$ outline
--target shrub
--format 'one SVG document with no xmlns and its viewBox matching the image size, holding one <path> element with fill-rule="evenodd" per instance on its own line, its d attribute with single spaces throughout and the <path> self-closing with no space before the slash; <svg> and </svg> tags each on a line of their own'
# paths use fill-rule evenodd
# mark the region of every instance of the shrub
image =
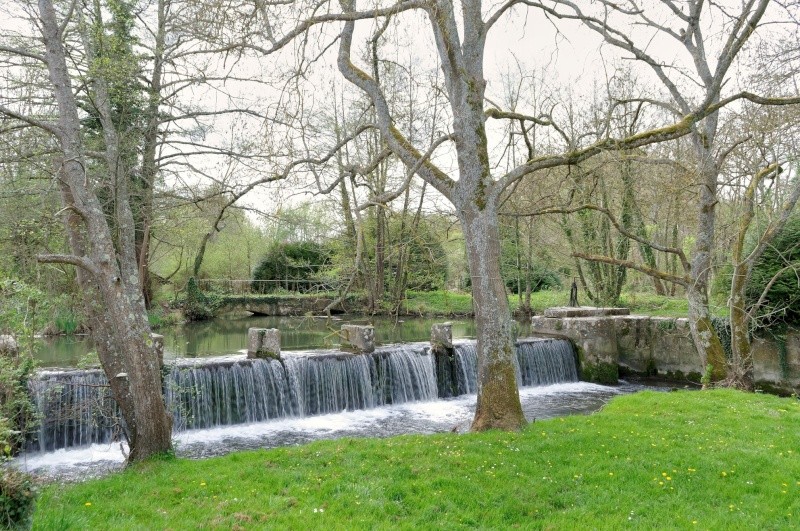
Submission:
<svg viewBox="0 0 800 531">
<path fill-rule="evenodd" d="M 190 321 L 199 321 L 214 318 L 222 302 L 218 295 L 211 293 L 205 293 L 200 290 L 195 277 L 190 277 L 186 290 L 186 297 L 183 303 L 183 312 L 185 317 Z"/>
<path fill-rule="evenodd" d="M 36 489 L 30 475 L 9 468 L 0 469 L 0 528 L 9 529 L 29 529 L 34 507 L 36 494 Z"/>
<path fill-rule="evenodd" d="M 537 262 L 532 264 L 528 277 L 531 287 L 531 292 L 537 292 L 543 290 L 550 290 L 559 289 L 563 288 L 560 276 L 557 270 L 551 269 L 545 265 Z M 523 292 L 526 288 L 526 282 L 524 276 L 521 280 L 521 287 L 516 276 L 516 270 L 509 267 L 504 273 L 505 283 L 510 293 L 518 294 L 520 287 Z"/>
<path fill-rule="evenodd" d="M 796 264 L 800 263 L 800 216 L 794 216 L 766 249 L 754 267 L 752 276 L 746 292 L 748 306 L 755 304 L 770 281 L 780 270 L 792 263 Z M 782 320 L 786 324 L 795 324 L 800 323 L 800 289 L 795 269 L 789 268 L 781 273 L 768 291 L 764 305 L 759 309 L 758 316 L 768 322 L 761 322 L 762 326 L 771 326 Z"/>
<path fill-rule="evenodd" d="M 27 435 L 35 429 L 38 419 L 34 405 L 27 391 L 27 385 L 35 366 L 33 359 L 28 355 L 19 356 L 0 353 L 0 416 L 5 422 L 0 427 L 0 447 L 3 455 L 11 455 L 19 451 L 24 444 Z"/>
<path fill-rule="evenodd" d="M 309 292 L 313 285 L 307 281 L 320 280 L 320 276 L 331 263 L 331 253 L 328 248 L 313 241 L 300 241 L 273 245 L 254 270 L 253 277 L 252 291 L 258 293 L 269 293 L 281 288 L 297 292 Z"/>
</svg>

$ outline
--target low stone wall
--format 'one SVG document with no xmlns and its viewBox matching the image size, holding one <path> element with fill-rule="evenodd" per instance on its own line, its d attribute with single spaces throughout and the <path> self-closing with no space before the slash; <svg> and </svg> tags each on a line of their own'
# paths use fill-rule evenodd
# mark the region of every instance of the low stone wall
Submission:
<svg viewBox="0 0 800 531">
<path fill-rule="evenodd" d="M 604 315 L 594 309 L 585 316 L 575 309 L 555 309 L 546 310 L 545 315 L 532 317 L 531 333 L 569 338 L 575 345 L 579 356 L 581 379 L 605 384 L 616 383 L 620 373 L 630 372 L 651 376 L 663 376 L 671 379 L 699 381 L 703 368 L 690 335 L 688 319 L 629 315 L 619 315 L 621 309 L 609 309 L 612 315 Z M 800 391 L 800 330 L 788 333 L 784 354 L 776 341 L 755 338 L 753 345 L 754 375 L 757 384 L 766 389 L 793 392 Z"/>
<path fill-rule="evenodd" d="M 232 297 L 223 301 L 222 311 L 247 311 L 258 315 L 273 316 L 300 316 L 308 314 L 321 314 L 333 300 L 329 298 L 294 297 L 251 296 L 253 297 L 242 296 L 244 297 Z M 341 313 L 345 311 L 340 306 L 332 309 L 332 313 Z"/>
</svg>

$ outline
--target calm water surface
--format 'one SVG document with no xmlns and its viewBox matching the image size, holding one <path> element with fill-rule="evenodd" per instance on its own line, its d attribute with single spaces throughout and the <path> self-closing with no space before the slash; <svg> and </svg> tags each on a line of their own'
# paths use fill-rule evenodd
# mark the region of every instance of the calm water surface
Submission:
<svg viewBox="0 0 800 531">
<path fill-rule="evenodd" d="M 342 324 L 372 324 L 375 328 L 375 335 L 377 344 L 386 344 L 429 340 L 431 324 L 449 321 L 445 318 L 408 318 L 397 321 L 384 317 L 343 316 L 330 319 L 311 317 L 281 317 L 248 316 L 220 318 L 205 322 L 189 323 L 157 331 L 165 337 L 165 357 L 169 359 L 218 356 L 236 353 L 246 348 L 247 329 L 252 327 L 281 329 L 282 350 L 303 350 L 335 347 L 340 343 L 337 334 Z M 42 367 L 75 367 L 80 359 L 93 349 L 91 341 L 85 336 L 45 338 L 38 350 L 37 357 Z M 470 319 L 453 319 L 453 339 L 474 338 L 476 333 L 474 321 Z M 529 324 L 520 324 L 519 336 L 528 336 Z"/>
</svg>

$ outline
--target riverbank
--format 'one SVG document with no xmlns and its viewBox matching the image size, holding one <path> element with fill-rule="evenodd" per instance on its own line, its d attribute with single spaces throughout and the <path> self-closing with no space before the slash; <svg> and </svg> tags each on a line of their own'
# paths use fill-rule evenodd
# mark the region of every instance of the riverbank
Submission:
<svg viewBox="0 0 800 531">
<path fill-rule="evenodd" d="M 536 421 L 519 433 L 445 434 L 377 439 L 342 439 L 280 449 L 243 452 L 206 460 L 166 458 L 138 465 L 120 474 L 75 485 L 47 487 L 39 500 L 34 529 L 139 528 L 212 528 L 216 529 L 297 528 L 450 528 L 575 527 L 618 528 L 631 525 L 647 528 L 794 528 L 800 521 L 800 465 L 796 445 L 800 415 L 799 400 L 721 390 L 704 392 L 642 393 L 615 398 L 599 414 Z"/>
<path fill-rule="evenodd" d="M 377 316 L 430 317 L 455 318 L 473 316 L 472 295 L 466 292 L 442 291 L 409 291 L 398 308 L 379 307 L 371 314 Z M 240 295 L 230 296 L 220 295 L 219 307 L 223 309 L 230 308 L 236 311 L 246 310 L 248 300 L 255 309 L 273 315 L 296 315 L 317 314 L 334 298 L 334 294 L 321 294 L 317 295 L 303 294 L 275 294 L 273 295 Z M 633 313 L 655 316 L 685 317 L 687 313 L 687 303 L 685 298 L 667 297 L 653 294 L 625 293 L 620 297 L 620 305 L 631 309 Z M 547 308 L 567 305 L 569 298 L 569 290 L 545 290 L 531 294 L 530 309 L 534 315 L 540 314 Z M 366 314 L 367 296 L 352 292 L 336 309 L 337 313 L 356 314 Z M 520 298 L 513 294 L 509 296 L 509 306 L 513 312 L 518 313 L 521 306 Z M 720 308 L 720 314 L 726 313 L 724 308 Z"/>
</svg>

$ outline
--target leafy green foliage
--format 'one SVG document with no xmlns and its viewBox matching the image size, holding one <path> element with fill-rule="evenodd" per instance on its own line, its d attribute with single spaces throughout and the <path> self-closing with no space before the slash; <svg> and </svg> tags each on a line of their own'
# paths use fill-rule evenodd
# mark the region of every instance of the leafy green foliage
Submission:
<svg viewBox="0 0 800 531">
<path fill-rule="evenodd" d="M 34 344 L 34 331 L 42 324 L 36 309 L 45 297 L 40 291 L 18 280 L 6 279 L 0 285 L 0 334 L 13 338 L 14 348 L 6 337 L 0 348 L 0 456 L 16 453 L 23 446 L 26 436 L 35 429 L 38 421 L 34 405 L 27 390 L 27 383 L 35 368 L 35 363 L 32 356 Z"/>
<path fill-rule="evenodd" d="M 730 319 L 727 317 L 723 317 L 713 316 L 711 319 L 712 326 L 715 330 L 725 352 L 726 357 L 730 360 L 732 357 L 732 336 L 730 323 Z"/>
<path fill-rule="evenodd" d="M 0 472 L 0 528 L 13 530 L 18 529 L 28 529 L 33 512 L 37 492 L 31 476 L 10 468 L 2 468 Z"/>
<path fill-rule="evenodd" d="M 153 228 L 155 238 L 171 242 L 152 262 L 151 270 L 158 278 L 169 278 L 169 284 L 184 287 L 192 273 L 193 265 L 203 237 L 209 230 L 218 213 L 219 204 L 212 199 L 197 206 L 173 206 L 165 210 L 164 215 L 157 218 Z M 259 229 L 241 210 L 228 208 L 221 229 L 208 240 L 199 276 L 202 279 L 250 279 L 257 259 L 268 246 L 268 242 Z M 159 297 L 163 300 L 172 294 L 170 289 L 164 288 Z M 210 190 L 200 190 L 204 194 L 211 194 Z"/>
<path fill-rule="evenodd" d="M 520 231 L 531 231 L 531 227 L 520 227 L 517 219 L 517 225 L 505 225 L 501 227 L 502 244 L 501 249 L 501 273 L 509 293 L 516 294 L 526 291 L 528 283 L 532 293 L 544 290 L 559 289 L 563 287 L 560 272 L 551 266 L 551 259 L 546 250 L 536 248 L 534 256 L 533 249 L 528 249 L 530 242 Z M 466 284 L 471 284 L 468 279 Z"/>
<path fill-rule="evenodd" d="M 313 241 L 301 241 L 284 243 L 273 245 L 255 269 L 253 275 L 252 291 L 256 293 L 269 293 L 282 288 L 291 291 L 303 293 L 310 291 L 315 287 L 315 282 L 323 283 L 322 275 L 331 263 L 331 252 L 327 247 Z"/>
<path fill-rule="evenodd" d="M 110 477 L 46 489 L 33 523 L 40 529 L 246 528 L 303 529 L 515 529 L 571 529 L 589 523 L 596 529 L 794 529 L 800 509 L 800 462 L 796 454 L 796 427 L 800 421 L 800 401 L 729 390 L 700 392 L 645 392 L 615 398 L 595 414 L 535 421 L 519 433 L 491 432 L 320 441 L 301 446 L 237 453 L 205 460 L 167 459 L 147 462 Z"/>
<path fill-rule="evenodd" d="M 212 293 L 207 293 L 200 290 L 195 277 L 190 277 L 186 289 L 186 296 L 182 303 L 182 307 L 184 315 L 189 321 L 199 321 L 214 318 L 222 303 L 222 296 Z"/>
<path fill-rule="evenodd" d="M 18 355 L 0 351 L 0 418 L 4 421 L 0 428 L 0 454 L 16 454 L 23 446 L 27 435 L 34 430 L 38 423 L 38 416 L 33 403 L 27 391 L 27 384 L 35 368 L 35 363 L 32 357 L 26 354 Z"/>
<path fill-rule="evenodd" d="M 389 212 L 384 243 L 384 284 L 387 294 L 401 298 L 406 290 L 419 291 L 433 291 L 443 289 L 447 278 L 450 259 L 441 239 L 441 228 L 436 225 L 442 221 L 433 216 L 422 216 L 412 222 L 408 219 L 404 220 L 402 214 L 397 212 Z M 374 267 L 376 262 L 377 223 L 373 216 L 365 221 L 365 239 L 364 260 Z M 353 263 L 353 249 L 343 240 L 337 247 L 337 263 Z M 463 254 L 463 249 L 459 248 L 459 252 Z"/>
<path fill-rule="evenodd" d="M 506 286 L 510 293 L 517 294 L 521 291 L 525 292 L 526 286 L 526 282 L 530 282 L 531 292 L 537 292 L 543 290 L 548 290 L 559 289 L 563 287 L 559 272 L 550 268 L 543 263 L 539 262 L 533 262 L 529 271 L 525 270 L 522 271 L 522 277 L 517 279 L 516 265 L 503 261 L 503 276 Z"/>
<path fill-rule="evenodd" d="M 399 247 L 404 247 L 408 257 L 406 272 L 407 276 L 405 286 L 408 290 L 423 291 L 430 291 L 442 289 L 447 275 L 448 261 L 443 245 L 434 231 L 432 225 L 425 220 L 421 220 L 419 225 L 413 234 L 407 234 L 405 240 L 399 240 L 399 223 L 393 221 L 389 226 L 390 232 L 389 237 L 393 239 Z M 400 266 L 398 259 L 400 253 L 390 253 L 387 257 L 386 265 L 387 279 L 387 286 L 392 286 L 395 279 L 395 274 Z"/>
<path fill-rule="evenodd" d="M 775 238 L 772 243 L 764 252 L 754 267 L 752 276 L 746 290 L 747 306 L 755 304 L 768 284 L 774 276 L 778 275 L 776 280 L 767 293 L 765 304 L 758 313 L 763 326 L 769 326 L 781 322 L 788 324 L 800 324 L 800 283 L 796 272 L 800 267 L 800 216 L 794 216 L 787 223 L 782 231 Z M 790 268 L 779 274 L 781 270 L 794 263 L 794 268 Z"/>
</svg>

